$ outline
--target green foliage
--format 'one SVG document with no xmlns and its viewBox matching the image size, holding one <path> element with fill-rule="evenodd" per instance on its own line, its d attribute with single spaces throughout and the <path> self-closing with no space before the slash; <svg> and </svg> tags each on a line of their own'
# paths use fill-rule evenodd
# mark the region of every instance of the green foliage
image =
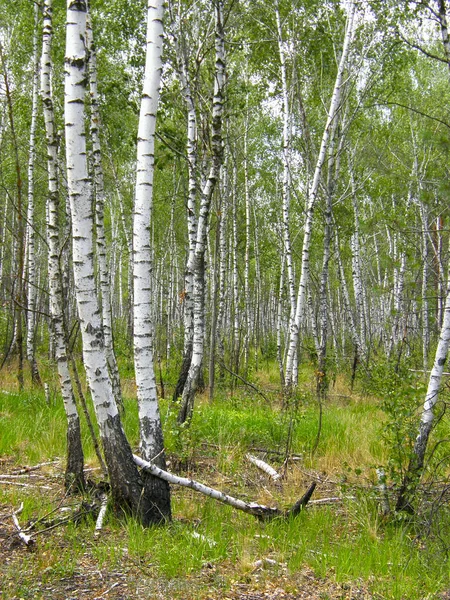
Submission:
<svg viewBox="0 0 450 600">
<path fill-rule="evenodd" d="M 385 414 L 386 418 L 383 430 L 383 440 L 386 446 L 388 455 L 388 476 L 395 486 L 399 486 L 409 462 L 415 438 L 417 434 L 418 420 L 418 408 L 423 401 L 426 390 L 423 377 L 403 367 L 396 370 L 392 364 L 380 362 L 372 369 L 366 384 L 366 390 L 381 399 L 380 407 Z"/>
</svg>

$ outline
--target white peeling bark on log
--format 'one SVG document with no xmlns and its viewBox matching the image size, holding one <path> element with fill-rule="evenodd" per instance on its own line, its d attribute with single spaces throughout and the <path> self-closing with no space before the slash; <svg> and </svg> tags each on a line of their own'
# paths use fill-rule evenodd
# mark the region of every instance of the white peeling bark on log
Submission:
<svg viewBox="0 0 450 600">
<path fill-rule="evenodd" d="M 278 481 L 282 476 L 266 462 L 250 454 L 246 454 L 246 458 L 254 465 L 261 470 L 270 476 L 274 481 Z"/>
<path fill-rule="evenodd" d="M 106 515 L 108 503 L 108 497 L 105 493 L 102 497 L 100 510 L 96 521 L 95 530 L 95 535 L 99 537 L 101 531 L 103 527 L 104 519 Z"/>
<path fill-rule="evenodd" d="M 21 513 L 23 509 L 23 503 L 21 503 L 21 505 L 18 510 L 13 512 L 12 517 L 13 522 L 18 532 L 18 535 L 21 540 L 24 544 L 28 546 L 32 543 L 34 542 L 34 541 L 31 536 L 25 534 L 20 526 L 17 516 L 17 515 Z"/>
<path fill-rule="evenodd" d="M 286 511 L 282 511 L 276 507 L 270 507 L 253 502 L 247 502 L 233 497 L 218 490 L 212 488 L 192 479 L 184 478 L 170 473 L 159 468 L 135 455 L 133 455 L 134 460 L 138 467 L 172 484 L 187 487 L 225 504 L 254 516 L 262 520 L 267 520 L 276 517 L 285 517 L 296 516 L 307 504 L 317 484 L 313 483 L 303 497 L 294 504 L 292 508 Z"/>
</svg>

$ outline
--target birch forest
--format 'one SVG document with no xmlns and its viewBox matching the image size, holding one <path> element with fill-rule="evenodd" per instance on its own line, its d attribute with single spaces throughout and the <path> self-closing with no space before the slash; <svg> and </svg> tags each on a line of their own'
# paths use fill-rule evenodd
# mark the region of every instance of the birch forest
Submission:
<svg viewBox="0 0 450 600">
<path fill-rule="evenodd" d="M 446 362 L 450 340 L 449 235 L 450 72 L 449 3 L 445 0 L 78 0 L 0 0 L 0 556 L 8 557 L 0 572 L 8 583 L 6 598 L 449 598 L 450 472 L 449 371 Z M 78 534 L 89 548 L 90 569 L 74 554 L 70 576 L 64 571 L 55 529 L 71 549 Z M 106 537 L 126 547 L 120 557 L 99 559 Z M 37 565 L 44 549 L 56 556 L 45 571 Z M 84 577 L 86 590 L 59 583 Z M 22 574 L 14 567 L 31 548 Z"/>
</svg>

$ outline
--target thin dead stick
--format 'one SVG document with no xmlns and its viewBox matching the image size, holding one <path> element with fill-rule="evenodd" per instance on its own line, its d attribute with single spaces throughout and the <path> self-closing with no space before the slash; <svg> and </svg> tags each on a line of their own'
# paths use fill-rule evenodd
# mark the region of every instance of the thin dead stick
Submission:
<svg viewBox="0 0 450 600">
<path fill-rule="evenodd" d="M 31 536 L 26 535 L 21 528 L 18 520 L 17 515 L 21 513 L 23 509 L 23 504 L 22 502 L 18 510 L 13 512 L 12 515 L 12 519 L 15 526 L 18 532 L 18 535 L 25 545 L 28 546 L 32 543 L 34 542 L 34 541 Z"/>
<path fill-rule="evenodd" d="M 23 480 L 24 478 L 35 479 L 45 479 L 47 475 L 43 474 L 39 475 L 40 474 L 27 473 L 23 473 L 21 474 L 2 474 L 0 477 L 4 480 L 10 480 L 8 479 L 14 480 L 18 479 Z"/>
<path fill-rule="evenodd" d="M 54 461 L 45 462 L 32 466 L 28 467 L 26 466 L 19 470 L 13 471 L 13 474 L 17 475 L 26 474 L 32 471 L 34 471 L 46 466 L 57 464 L 61 461 L 57 460 L 56 460 Z"/>
<path fill-rule="evenodd" d="M 95 530 L 95 536 L 99 536 L 103 526 L 104 519 L 107 511 L 108 497 L 106 494 L 103 494 L 101 498 L 101 504 L 99 513 L 96 521 Z"/>
<path fill-rule="evenodd" d="M 254 465 L 267 474 L 275 481 L 278 481 L 282 476 L 266 462 L 250 454 L 246 454 L 246 458 Z"/>
<path fill-rule="evenodd" d="M 94 600 L 102 600 L 103 597 L 110 592 L 116 587 L 122 584 L 120 583 L 122 582 L 115 582 L 111 587 L 106 590 L 99 596 L 94 598 Z"/>
<path fill-rule="evenodd" d="M 238 374 L 229 369 L 224 363 L 224 362 L 219 359 L 219 364 L 229 373 L 234 377 L 238 378 L 240 380 L 247 386 L 251 388 L 263 398 L 266 402 L 270 404 L 269 400 L 255 385 L 250 382 L 246 380 Z"/>
<path fill-rule="evenodd" d="M 39 485 L 26 484 L 24 483 L 13 481 L 4 480 L 0 480 L 0 485 L 12 485 L 25 488 L 44 489 L 49 490 L 53 489 L 51 486 Z"/>
<path fill-rule="evenodd" d="M 310 487 L 304 495 L 295 503 L 291 509 L 283 511 L 275 507 L 269 507 L 253 502 L 246 502 L 214 489 L 194 480 L 181 477 L 172 474 L 159 468 L 135 455 L 133 455 L 134 461 L 138 466 L 156 476 L 172 484 L 187 487 L 205 495 L 256 517 L 261 520 L 268 520 L 277 517 L 289 518 L 295 516 L 307 505 L 316 486 L 314 481 Z"/>
<path fill-rule="evenodd" d="M 309 501 L 309 506 L 328 504 L 334 503 L 341 502 L 345 500 L 356 500 L 356 497 L 352 496 L 348 496 L 344 497 L 336 497 L 322 498 L 314 500 Z"/>
</svg>

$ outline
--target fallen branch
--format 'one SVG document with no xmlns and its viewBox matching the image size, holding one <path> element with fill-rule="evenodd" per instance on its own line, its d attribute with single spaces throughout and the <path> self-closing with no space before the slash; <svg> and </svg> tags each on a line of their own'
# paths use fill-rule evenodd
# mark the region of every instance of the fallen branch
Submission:
<svg viewBox="0 0 450 600">
<path fill-rule="evenodd" d="M 37 470 L 44 466 L 52 465 L 57 464 L 61 461 L 57 460 L 56 460 L 54 461 L 45 462 L 32 466 L 26 466 L 19 470 L 17 470 L 13 471 L 13 474 L 17 475 L 29 473 L 29 472 Z"/>
<path fill-rule="evenodd" d="M 316 486 L 314 481 L 303 497 L 298 500 L 290 510 L 283 511 L 275 507 L 270 507 L 252 502 L 245 502 L 214 489 L 194 480 L 177 476 L 163 470 L 151 463 L 146 461 L 133 454 L 134 461 L 139 467 L 155 476 L 172 484 L 187 487 L 214 499 L 231 506 L 234 508 L 252 515 L 261 520 L 269 520 L 278 517 L 288 518 L 296 515 L 307 505 Z"/>
<path fill-rule="evenodd" d="M 309 501 L 309 506 L 317 505 L 321 505 L 334 503 L 341 502 L 345 500 L 356 500 L 356 497 L 352 496 L 348 496 L 344 497 L 334 497 L 322 498 L 314 500 Z"/>
<path fill-rule="evenodd" d="M 95 530 L 95 536 L 98 536 L 103 527 L 103 524 L 107 509 L 108 499 L 107 495 L 103 494 L 101 498 L 101 504 L 99 513 L 96 521 Z"/>
<path fill-rule="evenodd" d="M 246 454 L 246 458 L 254 465 L 267 474 L 275 481 L 278 481 L 282 476 L 266 462 L 250 454 Z"/>
<path fill-rule="evenodd" d="M 30 546 L 34 541 L 31 536 L 26 535 L 21 528 L 18 520 L 17 515 L 21 513 L 23 509 L 23 504 L 22 502 L 18 510 L 13 512 L 12 515 L 12 519 L 15 526 L 18 532 L 19 537 L 26 546 Z"/>
<path fill-rule="evenodd" d="M 50 490 L 53 488 L 51 486 L 41 485 L 35 485 L 23 483 L 15 481 L 6 480 L 0 480 L 0 485 L 12 485 L 27 488 L 43 489 Z"/>
</svg>

